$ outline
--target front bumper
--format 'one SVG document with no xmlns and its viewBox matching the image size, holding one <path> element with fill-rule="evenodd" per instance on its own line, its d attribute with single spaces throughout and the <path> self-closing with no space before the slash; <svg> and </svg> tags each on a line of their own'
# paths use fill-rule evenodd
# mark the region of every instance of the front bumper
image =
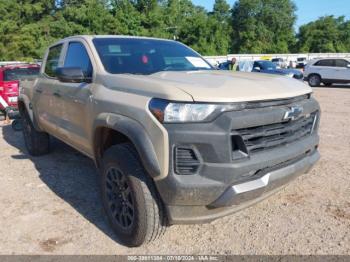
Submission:
<svg viewBox="0 0 350 262">
<path fill-rule="evenodd" d="M 156 185 L 167 211 L 170 224 L 179 224 L 207 222 L 234 212 L 259 201 L 270 195 L 299 175 L 309 171 L 319 158 L 318 148 L 319 140 L 317 130 L 318 122 L 313 133 L 286 144 L 244 155 L 244 152 L 234 150 L 237 134 L 236 130 L 258 126 L 262 126 L 280 122 L 286 110 L 286 105 L 255 110 L 249 110 L 242 112 L 226 112 L 211 123 L 172 125 L 165 125 L 169 135 L 170 149 L 170 166 L 168 176 L 164 179 L 156 181 Z M 178 174 L 176 151 L 177 147 L 190 148 L 198 157 L 199 167 L 190 174 Z M 318 104 L 313 98 L 297 103 L 304 108 L 304 114 L 309 115 L 320 110 Z"/>
<path fill-rule="evenodd" d="M 216 219 L 233 213 L 248 207 L 259 202 L 272 195 L 282 188 L 286 184 L 300 175 L 307 173 L 318 160 L 320 156 L 317 150 L 312 155 L 308 156 L 292 165 L 286 167 L 269 173 L 261 178 L 244 183 L 235 185 L 230 187 L 213 203 L 207 206 L 167 206 L 171 224 L 181 224 L 204 223 L 209 222 Z"/>
</svg>

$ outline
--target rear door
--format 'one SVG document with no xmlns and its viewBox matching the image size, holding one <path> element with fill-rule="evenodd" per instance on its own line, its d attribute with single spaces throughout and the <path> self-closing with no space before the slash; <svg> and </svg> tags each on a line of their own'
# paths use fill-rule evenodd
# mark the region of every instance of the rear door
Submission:
<svg viewBox="0 0 350 262">
<path fill-rule="evenodd" d="M 328 79 L 326 80 L 331 80 L 335 79 L 335 60 L 333 59 L 324 59 L 317 61 L 312 67 L 312 69 L 310 73 L 316 73 L 320 75 L 323 80 Z"/>
<path fill-rule="evenodd" d="M 344 59 L 336 59 L 335 62 L 335 79 L 340 81 L 340 82 L 344 81 L 345 82 L 350 82 L 350 70 L 348 67 L 349 63 L 350 62 Z"/>
<path fill-rule="evenodd" d="M 59 66 L 61 62 L 62 56 L 63 44 L 59 44 L 50 48 L 46 57 L 45 62 L 43 66 L 42 73 L 39 77 L 34 85 L 32 104 L 35 111 L 35 116 L 39 118 L 39 122 L 41 127 L 51 134 L 56 135 L 56 132 L 58 113 L 55 102 L 54 95 L 54 88 L 58 81 L 56 75 L 56 70 Z"/>
<path fill-rule="evenodd" d="M 90 102 L 92 83 L 68 83 L 58 82 L 55 86 L 55 98 L 59 107 L 58 129 L 59 137 L 74 147 L 84 152 L 89 155 L 91 155 L 91 145 L 89 142 L 89 135 L 91 123 L 89 121 L 89 117 L 91 105 Z M 86 77 L 92 78 L 93 74 L 93 68 L 88 48 L 83 42 L 77 41 L 72 41 L 67 44 L 63 66 L 66 67 L 77 67 L 82 69 Z"/>
</svg>

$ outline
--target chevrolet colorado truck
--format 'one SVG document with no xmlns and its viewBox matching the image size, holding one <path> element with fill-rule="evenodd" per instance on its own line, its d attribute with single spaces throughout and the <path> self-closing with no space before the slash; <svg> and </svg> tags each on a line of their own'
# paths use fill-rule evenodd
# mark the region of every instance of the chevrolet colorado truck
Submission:
<svg viewBox="0 0 350 262">
<path fill-rule="evenodd" d="M 232 213 L 255 203 L 271 195 L 297 176 L 308 172 L 319 158 L 318 146 L 319 142 L 318 129 L 321 108 L 312 95 L 312 89 L 301 82 L 287 77 L 255 73 L 217 71 L 195 51 L 178 42 L 153 38 L 114 36 L 74 36 L 59 41 L 47 49 L 39 77 L 31 82 L 24 82 L 20 85 L 19 108 L 23 121 L 23 135 L 28 152 L 34 156 L 46 154 L 50 148 L 50 136 L 58 138 L 95 161 L 99 173 L 102 200 L 107 217 L 120 242 L 128 246 L 139 246 L 155 239 L 163 233 L 166 226 L 175 224 L 204 223 Z"/>
</svg>

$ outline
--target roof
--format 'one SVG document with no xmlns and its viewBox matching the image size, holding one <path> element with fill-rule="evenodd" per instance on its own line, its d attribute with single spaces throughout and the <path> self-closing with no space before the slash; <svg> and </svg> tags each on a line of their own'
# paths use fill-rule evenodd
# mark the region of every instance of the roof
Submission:
<svg viewBox="0 0 350 262">
<path fill-rule="evenodd" d="M 81 38 L 91 40 L 95 38 L 116 38 L 133 39 L 143 39 L 156 40 L 169 41 L 174 42 L 174 40 L 168 39 L 158 38 L 141 36 L 137 36 L 119 35 L 76 35 L 74 36 L 70 36 L 63 39 L 61 40 L 68 40 L 72 38 Z"/>
<path fill-rule="evenodd" d="M 312 61 L 318 60 L 322 60 L 335 59 L 342 59 L 350 61 L 350 58 L 348 57 L 322 57 L 318 58 L 313 58 Z"/>
</svg>

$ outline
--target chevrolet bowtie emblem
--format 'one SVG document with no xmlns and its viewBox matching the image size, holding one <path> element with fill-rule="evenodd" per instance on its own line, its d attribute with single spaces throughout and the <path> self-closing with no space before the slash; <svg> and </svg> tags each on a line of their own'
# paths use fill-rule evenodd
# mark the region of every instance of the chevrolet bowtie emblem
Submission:
<svg viewBox="0 0 350 262">
<path fill-rule="evenodd" d="M 294 120 L 298 118 L 302 113 L 303 112 L 303 108 L 300 106 L 295 106 L 291 107 L 289 111 L 286 112 L 283 118 L 283 120 Z"/>
</svg>

